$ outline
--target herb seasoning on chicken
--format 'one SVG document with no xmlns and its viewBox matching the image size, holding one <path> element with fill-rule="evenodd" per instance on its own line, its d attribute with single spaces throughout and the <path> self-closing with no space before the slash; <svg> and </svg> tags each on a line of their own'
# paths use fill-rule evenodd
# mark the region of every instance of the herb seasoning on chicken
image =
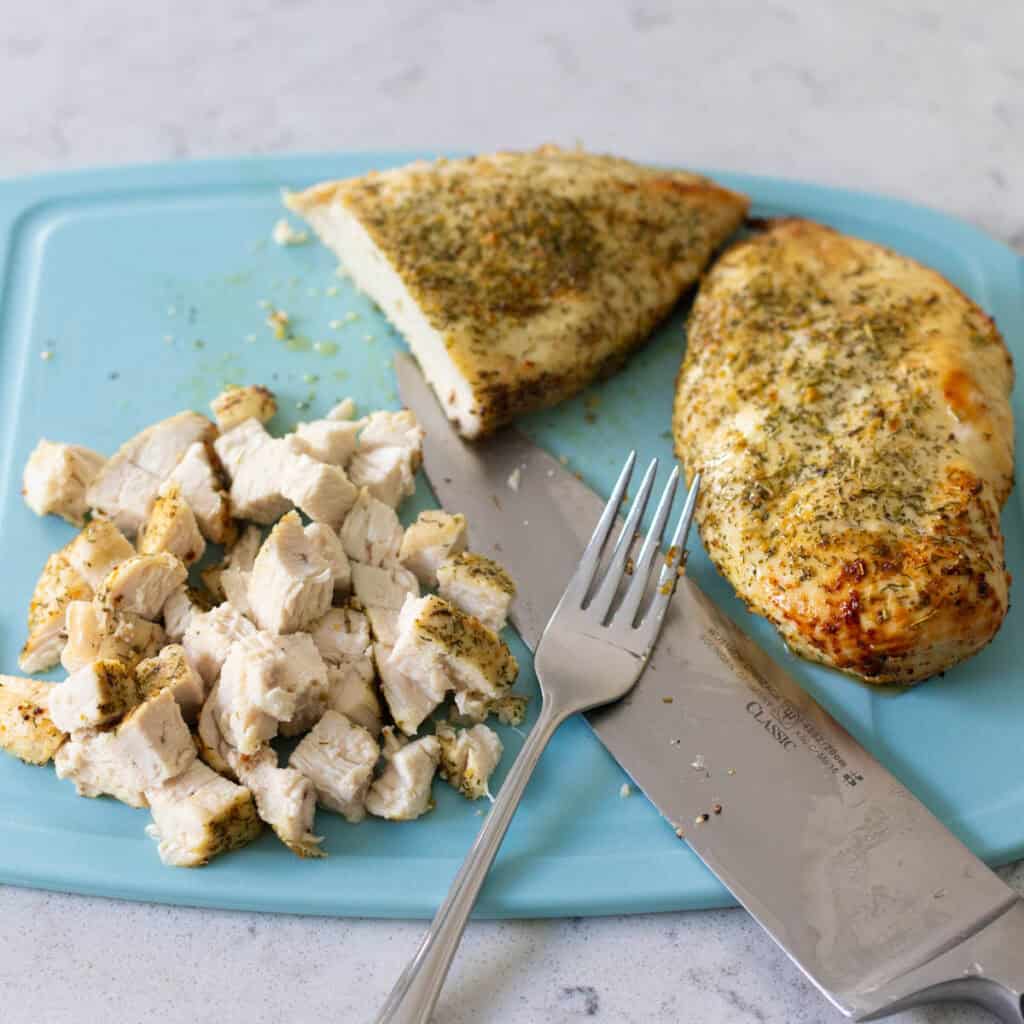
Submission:
<svg viewBox="0 0 1024 1024">
<path fill-rule="evenodd" d="M 679 377 L 674 422 L 676 449 L 691 475 L 700 470 L 703 479 L 697 517 L 710 558 L 754 611 L 771 619 L 795 652 L 876 683 L 913 683 L 943 671 L 981 649 L 996 633 L 1008 608 L 1008 585 L 999 515 L 1013 482 L 1013 427 L 1008 399 L 1013 381 L 1012 361 L 992 320 L 938 273 L 879 246 L 803 220 L 784 220 L 733 247 L 708 274 L 691 313 L 687 354 Z"/>
</svg>

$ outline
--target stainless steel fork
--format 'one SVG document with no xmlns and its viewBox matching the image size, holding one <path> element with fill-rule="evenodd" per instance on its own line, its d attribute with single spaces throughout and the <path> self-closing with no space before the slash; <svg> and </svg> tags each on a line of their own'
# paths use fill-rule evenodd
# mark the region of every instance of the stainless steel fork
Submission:
<svg viewBox="0 0 1024 1024">
<path fill-rule="evenodd" d="M 635 451 L 628 458 L 577 569 L 552 616 L 536 650 L 534 665 L 543 697 L 540 714 L 506 778 L 486 820 L 416 954 L 399 979 L 376 1020 L 378 1024 L 428 1024 L 474 904 L 536 764 L 556 729 L 571 715 L 620 699 L 637 683 L 657 637 L 674 590 L 699 487 L 699 476 L 693 480 L 666 554 L 660 559 L 662 539 L 676 493 L 679 471 L 674 469 L 661 497 L 650 529 L 632 567 L 630 555 L 657 473 L 657 459 L 649 465 L 603 574 L 598 571 L 631 477 L 635 461 Z M 661 565 L 653 595 L 645 604 L 657 558 Z M 615 600 L 629 572 L 633 575 L 616 607 Z"/>
</svg>

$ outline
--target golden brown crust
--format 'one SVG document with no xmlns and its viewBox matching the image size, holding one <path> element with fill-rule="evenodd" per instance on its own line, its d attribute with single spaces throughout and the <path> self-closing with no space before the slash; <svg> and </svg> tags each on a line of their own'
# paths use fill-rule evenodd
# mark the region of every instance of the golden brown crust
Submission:
<svg viewBox="0 0 1024 1024">
<path fill-rule="evenodd" d="M 701 469 L 704 482 L 697 515 L 708 554 L 752 610 L 772 620 L 795 652 L 874 682 L 912 683 L 941 671 L 981 649 L 997 631 L 1007 611 L 1009 578 L 1005 565 L 998 513 L 1013 484 L 1012 361 L 992 320 L 939 274 L 889 250 L 804 220 L 784 219 L 732 247 L 707 276 L 690 317 L 688 350 L 679 377 L 674 417 L 676 448 L 691 474 Z"/>
</svg>

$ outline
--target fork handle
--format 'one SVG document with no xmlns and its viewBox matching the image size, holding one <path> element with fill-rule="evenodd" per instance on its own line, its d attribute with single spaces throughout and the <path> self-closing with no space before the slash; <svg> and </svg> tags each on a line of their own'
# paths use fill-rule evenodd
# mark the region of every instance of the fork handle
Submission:
<svg viewBox="0 0 1024 1024">
<path fill-rule="evenodd" d="M 528 782 L 542 753 L 555 731 L 569 715 L 546 700 L 537 720 L 506 777 L 476 840 L 467 855 L 417 952 L 398 980 L 376 1019 L 376 1024 L 428 1024 L 473 907 Z"/>
</svg>

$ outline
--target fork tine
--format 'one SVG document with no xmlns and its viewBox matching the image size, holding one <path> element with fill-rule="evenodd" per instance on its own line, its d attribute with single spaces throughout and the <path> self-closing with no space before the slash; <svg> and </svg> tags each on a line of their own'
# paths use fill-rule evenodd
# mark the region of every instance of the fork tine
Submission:
<svg viewBox="0 0 1024 1024">
<path fill-rule="evenodd" d="M 662 538 L 675 496 L 679 475 L 679 467 L 675 466 L 660 500 L 650 529 L 646 536 L 635 566 L 632 580 L 614 617 L 613 622 L 627 626 L 632 625 L 645 594 L 653 561 L 660 548 Z"/>
<path fill-rule="evenodd" d="M 701 476 L 699 472 L 694 477 L 672 538 L 669 552 L 659 578 L 656 591 L 647 612 L 637 627 L 645 646 L 649 648 L 654 642 L 660 630 L 667 609 L 673 595 L 678 579 L 678 567 L 684 555 L 687 536 L 692 522 L 701 481 Z"/>
<path fill-rule="evenodd" d="M 597 570 L 605 544 L 618 514 L 618 510 L 629 483 L 636 459 L 636 453 L 634 449 L 629 454 L 618 479 L 577 567 L 566 589 L 561 603 L 573 603 L 577 608 L 581 607 Z"/>
<path fill-rule="evenodd" d="M 596 593 L 587 607 L 587 613 L 603 622 L 611 606 L 622 579 L 627 558 L 647 505 L 657 470 L 658 460 L 653 458 L 649 465 L 617 541 L 614 551 L 603 579 Z"/>
</svg>

